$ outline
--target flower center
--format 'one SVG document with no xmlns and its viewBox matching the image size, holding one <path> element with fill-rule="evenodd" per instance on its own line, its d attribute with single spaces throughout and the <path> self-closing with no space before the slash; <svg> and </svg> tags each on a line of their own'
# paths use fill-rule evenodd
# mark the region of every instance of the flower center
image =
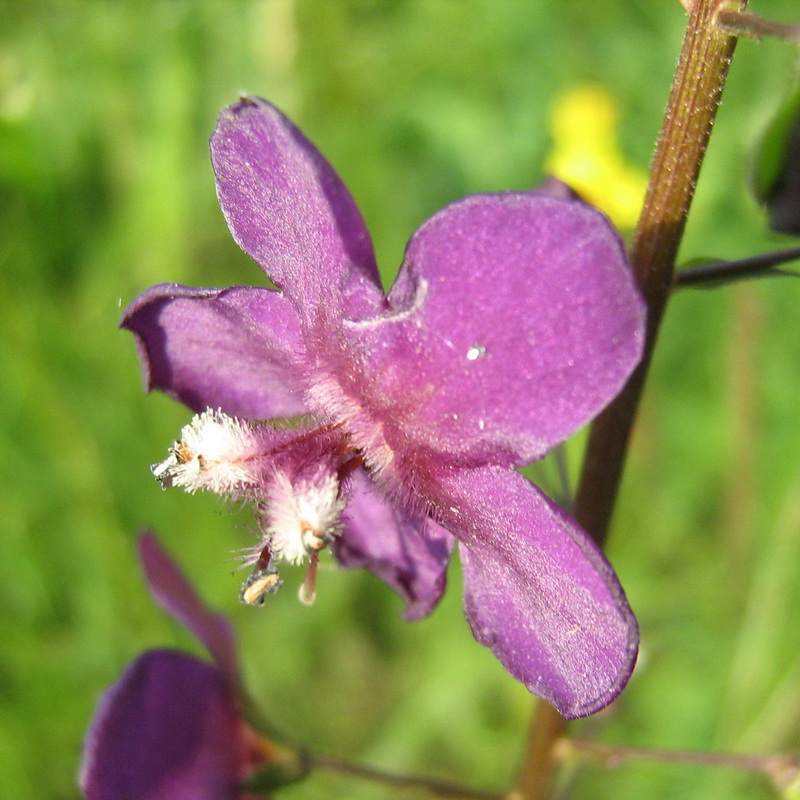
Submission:
<svg viewBox="0 0 800 800">
<path fill-rule="evenodd" d="M 190 493 L 202 489 L 236 500 L 248 500 L 254 502 L 263 539 L 244 553 L 244 563 L 254 568 L 242 587 L 239 599 L 250 605 L 260 604 L 282 585 L 275 564 L 282 562 L 297 564 L 309 559 L 309 571 L 300 594 L 303 602 L 313 602 L 319 552 L 332 543 L 341 532 L 341 514 L 346 504 L 342 485 L 353 471 L 364 463 L 338 425 L 279 428 L 229 416 L 220 410 L 207 409 L 183 428 L 180 440 L 174 443 L 167 459 L 151 468 L 162 487 L 180 486 Z"/>
</svg>

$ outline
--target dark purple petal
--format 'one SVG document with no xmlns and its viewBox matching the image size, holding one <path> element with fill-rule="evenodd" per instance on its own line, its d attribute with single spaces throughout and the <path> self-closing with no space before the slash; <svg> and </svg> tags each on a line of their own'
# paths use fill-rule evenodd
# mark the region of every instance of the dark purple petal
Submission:
<svg viewBox="0 0 800 800">
<path fill-rule="evenodd" d="M 572 434 L 601 410 L 620 389 L 640 357 L 644 333 L 644 309 L 617 235 L 602 214 L 582 203 L 529 193 L 477 196 L 459 201 L 434 216 L 412 237 L 401 273 L 388 298 L 396 312 L 381 319 L 349 326 L 354 348 L 369 355 L 350 394 L 361 393 L 362 402 L 380 421 L 390 446 L 399 451 L 424 446 L 466 463 L 529 463 Z"/>
<path fill-rule="evenodd" d="M 285 292 L 305 320 L 315 319 L 320 309 L 335 315 L 338 310 L 357 318 L 380 308 L 384 304 L 370 237 L 353 199 L 331 166 L 290 120 L 261 98 L 247 97 L 222 112 L 211 140 L 212 161 L 216 176 L 219 201 L 233 236 L 245 252 L 258 263 L 270 279 Z"/>
<path fill-rule="evenodd" d="M 440 500 L 442 521 L 458 536 L 464 569 L 465 612 L 477 640 L 491 649 L 511 674 L 569 718 L 586 716 L 608 705 L 625 686 L 635 663 L 638 644 L 637 624 L 613 570 L 593 542 L 568 515 L 519 474 L 496 466 L 471 470 L 459 469 L 440 475 L 444 496 Z"/>
<path fill-rule="evenodd" d="M 440 600 L 446 585 L 446 570 L 454 543 L 453 536 L 431 520 L 416 520 L 409 518 L 382 496 L 363 470 L 358 470 L 351 479 L 350 488 L 351 492 L 346 509 L 342 516 L 344 531 L 335 546 L 335 554 L 341 565 L 348 568 L 365 567 L 399 593 L 406 603 L 405 619 L 410 621 L 419 619 L 429 614 Z"/>
<path fill-rule="evenodd" d="M 290 417 L 306 412 L 297 365 L 304 353 L 296 312 L 281 294 L 269 289 L 244 287 L 219 290 L 190 288 L 176 284 L 161 284 L 144 293 L 125 312 L 120 326 L 135 333 L 147 390 L 160 389 L 198 412 L 208 407 L 219 408 L 231 415 L 253 418 Z"/>
<path fill-rule="evenodd" d="M 170 556 L 162 549 L 157 540 L 152 534 L 147 533 L 140 536 L 138 544 L 140 558 L 150 592 L 158 603 L 174 618 L 194 634 L 204 645 L 213 657 L 232 691 L 238 687 L 239 678 L 235 639 L 232 627 L 227 618 L 208 609 Z"/>
<path fill-rule="evenodd" d="M 223 679 L 215 668 L 187 655 L 171 651 L 159 650 L 146 653 L 130 665 L 119 681 L 107 690 L 99 705 L 86 739 L 80 782 L 86 800 L 234 800 L 239 796 L 236 786 L 241 779 L 245 756 L 241 727 Z"/>
<path fill-rule="evenodd" d="M 548 195 L 552 197 L 567 200 L 585 202 L 579 193 L 567 183 L 552 175 L 547 175 L 544 179 L 534 190 L 536 193 Z"/>
</svg>

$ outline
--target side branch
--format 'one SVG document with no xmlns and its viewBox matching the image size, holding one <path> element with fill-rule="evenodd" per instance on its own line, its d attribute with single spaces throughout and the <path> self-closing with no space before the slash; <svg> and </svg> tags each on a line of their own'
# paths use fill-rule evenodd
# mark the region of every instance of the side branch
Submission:
<svg viewBox="0 0 800 800">
<path fill-rule="evenodd" d="M 555 754 L 559 760 L 580 756 L 597 761 L 610 768 L 616 768 L 631 761 L 651 761 L 713 767 L 724 767 L 761 773 L 770 780 L 780 792 L 793 785 L 800 775 L 800 753 L 792 753 L 780 755 L 766 755 L 670 750 L 609 745 L 586 741 L 563 738 L 556 743 Z"/>
<path fill-rule="evenodd" d="M 506 795 L 473 789 L 426 777 L 390 773 L 322 755 L 310 755 L 309 759 L 311 767 L 331 773 L 340 774 L 399 788 L 424 790 L 433 796 L 453 800 L 504 800 Z"/>
<path fill-rule="evenodd" d="M 800 43 L 800 25 L 779 23 L 768 20 L 752 13 L 726 8 L 720 8 L 717 14 L 717 23 L 730 34 L 741 37 L 746 37 L 758 40 L 765 38 L 772 38 L 781 39 L 795 44 Z"/>
<path fill-rule="evenodd" d="M 769 276 L 800 277 L 800 273 L 778 269 L 781 265 L 800 260 L 800 248 L 789 248 L 782 250 L 758 255 L 732 261 L 721 260 L 708 262 L 698 266 L 680 269 L 674 273 L 674 288 L 694 287 L 713 288 L 740 280 Z"/>
</svg>

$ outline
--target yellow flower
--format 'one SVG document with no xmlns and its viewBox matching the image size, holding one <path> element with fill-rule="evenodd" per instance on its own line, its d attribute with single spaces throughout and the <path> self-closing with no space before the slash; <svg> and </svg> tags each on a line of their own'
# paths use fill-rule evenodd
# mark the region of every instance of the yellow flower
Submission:
<svg viewBox="0 0 800 800">
<path fill-rule="evenodd" d="M 635 225 L 641 206 L 647 180 L 644 172 L 626 162 L 619 146 L 617 113 L 613 100 L 605 90 L 594 86 L 579 86 L 568 91 L 556 100 L 550 115 L 550 130 L 553 140 L 553 148 L 545 162 L 545 169 L 571 186 L 585 199 L 608 215 L 619 228 L 630 229 Z"/>
</svg>

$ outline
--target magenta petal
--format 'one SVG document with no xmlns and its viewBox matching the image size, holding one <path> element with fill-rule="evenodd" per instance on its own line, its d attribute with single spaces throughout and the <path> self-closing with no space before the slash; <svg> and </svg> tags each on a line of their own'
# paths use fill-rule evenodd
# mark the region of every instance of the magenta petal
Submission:
<svg viewBox="0 0 800 800">
<path fill-rule="evenodd" d="M 247 96 L 222 112 L 211 140 L 212 161 L 216 176 L 219 201 L 233 236 L 245 252 L 258 263 L 270 279 L 284 290 L 306 320 L 315 318 L 320 309 L 330 310 L 331 304 L 353 318 L 381 308 L 383 299 L 370 237 L 351 195 L 327 161 L 292 122 L 265 100 Z"/>
<path fill-rule="evenodd" d="M 108 689 L 100 703 L 86 738 L 80 782 L 86 800 L 235 800 L 245 756 L 241 729 L 224 682 L 215 668 L 187 655 L 171 651 L 159 650 L 146 653 L 131 664 L 118 682 Z"/>
<path fill-rule="evenodd" d="M 221 290 L 197 289 L 176 284 L 162 284 L 144 292 L 125 312 L 120 326 L 135 333 L 148 391 L 158 388 L 197 411 L 207 408 L 221 408 L 226 414 L 254 418 L 290 417 L 304 413 L 305 409 L 297 364 L 304 352 L 296 311 L 279 293 L 270 289 L 243 287 Z"/>
<path fill-rule="evenodd" d="M 569 718 L 586 716 L 609 704 L 625 686 L 635 663 L 638 645 L 637 624 L 613 570 L 596 546 L 568 515 L 519 474 L 502 468 L 487 467 L 473 470 L 460 469 L 441 476 L 443 520 L 460 539 L 464 574 L 465 611 L 477 641 L 490 648 L 511 674 Z"/>
<path fill-rule="evenodd" d="M 350 485 L 351 494 L 343 516 L 344 530 L 335 547 L 335 555 L 345 568 L 365 567 L 400 594 L 406 603 L 405 619 L 410 621 L 419 619 L 429 614 L 439 601 L 446 587 L 446 571 L 454 543 L 453 536 L 431 520 L 413 520 L 407 517 L 380 494 L 364 471 L 360 470 L 353 475 Z"/>
<path fill-rule="evenodd" d="M 140 558 L 150 592 L 154 598 L 170 615 L 194 634 L 204 645 L 213 657 L 232 690 L 238 686 L 238 666 L 233 628 L 227 618 L 208 609 L 170 556 L 162 549 L 154 535 L 146 533 L 139 537 L 138 545 Z"/>
<path fill-rule="evenodd" d="M 376 340 L 370 343 L 385 362 L 371 366 L 380 374 L 395 374 L 404 394 L 430 387 L 410 423 L 418 429 L 417 438 L 433 441 L 441 452 L 468 452 L 487 461 L 526 463 L 538 457 L 586 423 L 617 394 L 640 357 L 644 334 L 644 309 L 617 233 L 600 213 L 585 204 L 535 193 L 471 196 L 448 207 L 426 222 L 412 237 L 400 275 L 389 296 L 398 321 L 385 324 L 381 351 Z M 390 367 L 405 358 L 409 365 Z M 398 342 L 409 341 L 404 353 Z M 386 386 L 386 391 L 400 391 L 400 387 Z"/>
</svg>

